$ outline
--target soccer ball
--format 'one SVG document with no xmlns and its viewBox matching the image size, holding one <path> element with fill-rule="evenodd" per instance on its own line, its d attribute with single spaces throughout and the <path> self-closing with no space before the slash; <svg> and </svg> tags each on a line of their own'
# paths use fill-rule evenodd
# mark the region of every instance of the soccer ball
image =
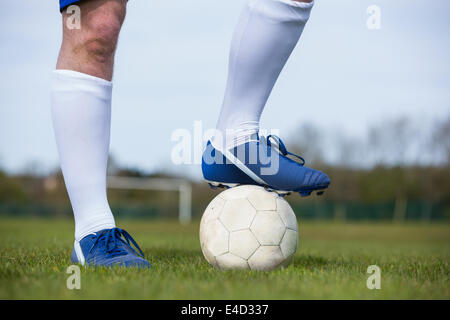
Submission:
<svg viewBox="0 0 450 320">
<path fill-rule="evenodd" d="M 215 197 L 207 207 L 202 217 L 200 227 L 200 239 L 202 251 L 207 261 L 213 266 L 220 269 L 247 269 L 268 271 L 280 267 L 285 267 L 289 265 L 296 250 L 298 241 L 298 227 L 296 217 L 290 205 L 281 197 L 277 193 L 266 191 L 263 187 L 247 185 L 243 185 L 226 190 Z"/>
</svg>

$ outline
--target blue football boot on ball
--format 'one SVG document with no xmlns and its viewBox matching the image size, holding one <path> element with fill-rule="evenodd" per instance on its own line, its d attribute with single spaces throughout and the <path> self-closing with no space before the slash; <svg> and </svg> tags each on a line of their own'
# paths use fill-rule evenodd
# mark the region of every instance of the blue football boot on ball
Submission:
<svg viewBox="0 0 450 320">
<path fill-rule="evenodd" d="M 122 229 L 118 228 L 105 229 L 95 233 L 89 234 L 79 241 L 75 241 L 71 257 L 71 262 L 89 266 L 101 266 L 110 267 L 114 266 L 144 268 L 151 268 L 150 263 L 145 259 L 142 251 L 129 233 Z M 136 248 L 135 250 L 132 245 Z"/>
<path fill-rule="evenodd" d="M 305 166 L 305 160 L 301 157 L 287 151 L 283 142 L 277 136 L 269 135 L 266 139 L 255 134 L 248 142 L 222 152 L 215 148 L 209 140 L 202 159 L 202 170 L 204 178 L 212 187 L 231 187 L 248 184 L 261 186 L 283 195 L 293 192 L 297 192 L 302 196 L 309 196 L 314 190 L 320 196 L 330 184 L 330 178 L 324 173 Z"/>
</svg>

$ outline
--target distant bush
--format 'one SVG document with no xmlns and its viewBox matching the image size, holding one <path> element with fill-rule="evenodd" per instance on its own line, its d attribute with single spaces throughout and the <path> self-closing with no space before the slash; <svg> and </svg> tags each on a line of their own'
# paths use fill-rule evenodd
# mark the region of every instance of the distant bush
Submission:
<svg viewBox="0 0 450 320">
<path fill-rule="evenodd" d="M 12 178 L 7 176 L 4 172 L 0 171 L 0 202 L 6 202 L 25 203 L 28 201 L 28 197 L 23 186 L 16 180 Z"/>
</svg>

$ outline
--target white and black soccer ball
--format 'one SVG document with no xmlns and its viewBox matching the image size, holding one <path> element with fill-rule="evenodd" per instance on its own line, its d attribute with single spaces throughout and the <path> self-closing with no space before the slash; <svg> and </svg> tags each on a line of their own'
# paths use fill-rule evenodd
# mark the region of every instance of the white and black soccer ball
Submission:
<svg viewBox="0 0 450 320">
<path fill-rule="evenodd" d="M 207 207 L 202 217 L 200 227 L 200 239 L 202 251 L 206 259 L 212 266 L 222 269 L 247 269 L 268 271 L 280 267 L 285 267 L 289 265 L 297 248 L 298 240 L 298 227 L 296 217 L 290 205 L 281 197 L 277 193 L 266 191 L 263 187 L 247 185 L 243 185 L 226 190 L 215 197 Z"/>
</svg>

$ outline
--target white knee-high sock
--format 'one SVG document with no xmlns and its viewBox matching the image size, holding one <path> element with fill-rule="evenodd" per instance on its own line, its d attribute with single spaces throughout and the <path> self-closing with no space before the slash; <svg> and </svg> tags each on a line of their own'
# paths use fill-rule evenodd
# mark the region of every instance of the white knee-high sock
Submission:
<svg viewBox="0 0 450 320">
<path fill-rule="evenodd" d="M 63 174 L 75 217 L 75 239 L 80 240 L 89 233 L 115 227 L 115 222 L 108 203 L 106 193 L 106 174 L 110 134 L 112 82 L 78 72 L 66 70 L 56 70 L 53 75 L 52 92 L 52 114 L 54 130 Z"/>
<path fill-rule="evenodd" d="M 261 114 L 276 81 L 285 64 L 296 45 L 309 18 L 313 2 L 309 3 L 297 2 L 289 0 L 249 0 L 242 13 L 232 40 L 229 62 L 228 80 L 223 104 L 217 127 L 222 139 L 214 139 L 213 144 L 217 149 L 230 148 L 247 142 L 253 134 L 259 132 L 259 123 Z"/>
</svg>

